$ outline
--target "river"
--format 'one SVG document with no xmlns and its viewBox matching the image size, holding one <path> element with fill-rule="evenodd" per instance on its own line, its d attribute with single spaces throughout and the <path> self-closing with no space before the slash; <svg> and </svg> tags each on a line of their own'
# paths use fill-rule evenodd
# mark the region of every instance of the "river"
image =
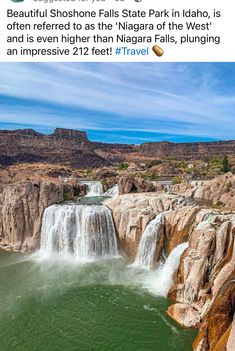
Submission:
<svg viewBox="0 0 235 351">
<path fill-rule="evenodd" d="M 48 259 L 43 258 L 40 254 L 27 255 L 0 251 L 0 328 L 1 332 L 0 345 L 0 351 L 125 351 L 189 351 L 196 333 L 195 331 L 181 328 L 165 314 L 169 302 L 166 298 L 154 296 L 146 289 L 145 278 L 147 273 L 135 267 L 128 265 L 123 258 L 101 259 L 81 264 L 77 261 L 55 257 Z"/>
</svg>

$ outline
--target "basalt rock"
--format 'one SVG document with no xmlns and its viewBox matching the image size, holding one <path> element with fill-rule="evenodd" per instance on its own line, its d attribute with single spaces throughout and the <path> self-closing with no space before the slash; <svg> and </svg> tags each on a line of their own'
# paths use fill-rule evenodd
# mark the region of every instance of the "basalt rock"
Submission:
<svg viewBox="0 0 235 351">
<path fill-rule="evenodd" d="M 201 326 L 199 335 L 194 344 L 194 351 L 219 351 L 226 350 L 226 346 L 230 333 L 231 325 L 235 310 L 235 303 L 234 299 L 235 293 L 234 275 L 235 265 L 235 214 L 227 212 L 221 213 L 212 209 L 201 209 L 197 214 L 195 218 L 193 227 L 189 237 L 189 247 L 184 253 L 181 258 L 180 265 L 174 276 L 174 284 L 170 290 L 168 296 L 171 299 L 177 301 L 177 304 L 169 307 L 168 314 L 180 324 L 184 326 L 193 327 Z"/>
<path fill-rule="evenodd" d="M 159 213 L 171 207 L 172 203 L 177 197 L 173 195 L 150 193 L 143 193 L 141 194 L 128 194 L 120 196 L 116 198 L 105 201 L 105 205 L 109 207 L 112 210 L 114 221 L 121 247 L 131 260 L 135 258 L 137 249 L 141 236 L 149 222 Z"/>
<path fill-rule="evenodd" d="M 180 195 L 201 199 L 205 201 L 210 201 L 214 205 L 222 206 L 233 209 L 235 208 L 235 176 L 231 173 L 227 173 L 219 177 L 208 181 L 193 181 L 190 183 L 184 183 L 177 185 L 172 186 L 171 191 Z"/>
<path fill-rule="evenodd" d="M 205 159 L 205 157 L 218 156 L 230 155 L 234 155 L 235 151 L 235 141 L 230 141 L 207 142 L 189 143 L 182 143 L 160 142 L 145 143 L 139 146 L 140 152 L 145 155 L 151 155 L 157 158 L 163 159 L 167 157 L 181 159 Z"/>
<path fill-rule="evenodd" d="M 11 248 L 14 250 L 20 250 L 24 252 L 30 252 L 40 247 L 40 236 L 42 217 L 45 208 L 55 203 L 63 201 L 64 197 L 64 186 L 51 183 L 29 182 L 21 182 L 4 187 L 1 193 L 0 214 L 0 230 L 1 246 Z M 72 192 L 72 189 L 67 184 L 66 188 L 66 192 Z"/>
<path fill-rule="evenodd" d="M 131 260 L 135 258 L 137 249 L 142 235 L 149 222 L 159 213 L 166 211 L 164 214 L 165 219 L 164 232 L 164 240 L 161 240 L 162 247 L 158 249 L 167 253 L 170 253 L 172 249 L 183 241 L 187 241 L 190 233 L 190 227 L 194 218 L 198 211 L 198 205 L 179 196 L 162 193 L 142 193 L 140 194 L 126 194 L 110 200 L 106 200 L 105 203 L 112 211 L 114 220 L 116 226 L 117 232 L 121 247 Z"/>
<path fill-rule="evenodd" d="M 214 156 L 235 155 L 235 141 L 212 142 L 198 143 L 170 143 L 166 142 L 152 143 L 147 143 L 140 145 L 118 144 L 95 142 L 89 141 L 85 132 L 76 130 L 69 129 L 57 128 L 54 133 L 47 135 L 42 134 L 30 129 L 26 129 L 11 131 L 6 130 L 0 131 L 0 165 L 5 166 L 20 163 L 31 162 L 42 162 L 64 164 L 69 165 L 75 168 L 96 168 L 109 166 L 124 162 L 133 163 L 138 159 L 142 162 L 148 159 L 151 161 L 158 159 L 162 159 L 171 158 L 183 160 L 189 159 L 196 160 Z M 170 171 L 163 170 L 163 173 Z M 174 168 L 172 171 L 175 174 Z"/>
<path fill-rule="evenodd" d="M 193 345 L 193 350 L 196 351 L 204 350 L 219 351 L 231 351 L 235 349 L 235 331 L 234 326 L 235 300 L 235 270 L 225 282 L 219 291 L 214 301 L 209 310 L 205 316 L 198 335 Z"/>
<path fill-rule="evenodd" d="M 136 193 L 149 192 L 153 192 L 160 191 L 164 190 L 163 186 L 159 185 L 161 184 L 156 184 L 150 181 L 147 181 L 137 177 L 127 176 L 123 176 L 119 178 L 118 182 L 119 190 L 120 194 Z"/>
</svg>

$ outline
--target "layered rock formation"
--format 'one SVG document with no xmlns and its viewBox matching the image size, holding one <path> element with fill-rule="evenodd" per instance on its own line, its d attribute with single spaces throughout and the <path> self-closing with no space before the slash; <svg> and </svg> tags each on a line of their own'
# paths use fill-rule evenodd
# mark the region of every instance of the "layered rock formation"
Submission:
<svg viewBox="0 0 235 351">
<path fill-rule="evenodd" d="M 207 156 L 209 157 L 214 156 L 235 155 L 235 141 L 212 142 L 204 143 L 187 143 L 181 144 L 164 142 L 143 144 L 139 146 L 123 144 L 112 144 L 89 141 L 85 132 L 69 129 L 57 128 L 54 133 L 48 135 L 44 135 L 31 129 L 27 129 L 11 131 L 0 131 L 0 165 L 7 166 L 18 163 L 22 163 L 26 162 L 30 163 L 37 162 L 59 163 L 68 164 L 77 168 L 96 168 L 103 167 L 123 162 L 131 163 L 135 160 L 141 161 L 170 158 L 179 159 L 203 159 Z"/>
<path fill-rule="evenodd" d="M 204 159 L 205 157 L 218 156 L 230 155 L 234 155 L 235 151 L 235 141 L 234 140 L 230 141 L 207 142 L 189 143 L 181 143 L 159 142 L 145 143 L 140 146 L 139 150 L 142 154 L 155 156 L 157 158 L 163 159 L 167 157 L 171 158 L 184 159 Z"/>
<path fill-rule="evenodd" d="M 160 193 L 138 193 L 136 194 L 126 194 L 104 202 L 112 211 L 115 224 L 117 231 L 118 237 L 120 241 L 121 247 L 131 260 L 135 258 L 140 239 L 148 223 L 160 213 L 164 212 L 164 224 L 165 228 L 164 233 L 164 237 L 162 241 L 162 247 L 160 251 L 164 250 L 168 253 L 176 246 L 180 243 L 187 240 L 193 219 L 198 211 L 198 205 L 192 201 L 189 201 L 181 197 L 175 195 Z"/>
<path fill-rule="evenodd" d="M 93 143 L 88 140 L 85 132 L 67 129 L 62 129 L 60 128 L 55 130 L 55 132 L 49 135 L 45 135 L 36 132 L 30 129 L 11 131 L 0 131 L 0 165 L 7 166 L 18 163 L 27 163 L 42 162 L 67 164 L 77 168 L 96 168 L 110 165 L 111 161 L 101 156 L 97 150 L 103 149 L 114 150 L 127 150 L 131 149 L 131 146 L 125 145 Z M 115 153 L 112 158 L 112 162 L 115 162 Z"/>
<path fill-rule="evenodd" d="M 118 179 L 119 193 L 122 194 L 135 193 L 150 192 L 163 191 L 164 187 L 158 183 L 144 180 L 138 177 L 128 176 L 129 175 L 127 175 L 122 176 Z"/>
<path fill-rule="evenodd" d="M 200 199 L 205 201 L 209 201 L 211 204 L 220 206 L 221 205 L 227 208 L 235 209 L 235 176 L 231 173 L 227 173 L 215 179 L 204 181 L 197 181 L 187 182 L 177 185 L 172 186 L 171 191 L 174 193 L 187 197 L 191 197 Z"/>
<path fill-rule="evenodd" d="M 67 138 L 68 139 L 74 138 L 82 142 L 88 141 L 87 133 L 83 131 L 71 130 L 73 129 L 56 128 L 54 133 L 51 135 L 63 138 Z"/>
<path fill-rule="evenodd" d="M 50 183 L 30 182 L 20 182 L 13 185 L 6 186 L 1 192 L 0 213 L 0 232 L 1 246 L 15 250 L 30 251 L 37 249 L 40 245 L 40 236 L 42 217 L 45 208 L 55 203 L 63 201 L 64 197 L 64 187 Z M 67 192 L 72 190 L 68 187 L 67 187 Z"/>
</svg>

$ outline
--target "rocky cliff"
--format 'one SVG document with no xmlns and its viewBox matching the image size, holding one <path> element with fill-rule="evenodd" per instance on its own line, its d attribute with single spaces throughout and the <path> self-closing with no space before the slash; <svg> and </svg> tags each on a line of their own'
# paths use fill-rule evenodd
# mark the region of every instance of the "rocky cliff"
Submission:
<svg viewBox="0 0 235 351">
<path fill-rule="evenodd" d="M 213 205 L 222 206 L 228 208 L 235 209 L 235 176 L 230 172 L 211 180 L 205 181 L 197 181 L 187 182 L 177 185 L 172 186 L 171 191 L 174 193 L 184 196 L 203 200 L 209 202 Z"/>
<path fill-rule="evenodd" d="M 63 201 L 64 195 L 64 187 L 50 183 L 30 182 L 20 182 L 13 185 L 6 186 L 1 190 L 0 199 L 0 243 L 2 247 L 25 252 L 32 251 L 40 247 L 40 236 L 42 217 L 45 208 L 55 203 Z"/>
<path fill-rule="evenodd" d="M 225 350 L 226 343 L 230 334 L 228 328 L 231 327 L 235 310 L 235 288 L 234 281 L 235 259 L 235 213 L 224 213 L 214 212 L 208 209 L 204 209 L 199 212 L 195 220 L 197 224 L 190 235 L 189 242 L 189 247 L 182 256 L 180 265 L 174 277 L 174 284 L 169 293 L 169 298 L 178 302 L 168 308 L 168 314 L 184 327 L 200 327 L 200 333 L 194 344 L 194 351 L 215 350 Z M 221 348 L 217 348 L 217 343 L 221 343 Z"/>
<path fill-rule="evenodd" d="M 108 144 L 100 143 L 93 143 L 88 140 L 85 132 L 58 128 L 55 132 L 49 135 L 45 135 L 36 132 L 30 129 L 11 131 L 0 131 L 0 165 L 7 166 L 18 163 L 23 163 L 46 162 L 51 164 L 56 163 L 60 163 L 66 165 L 70 165 L 76 168 L 96 168 L 110 165 L 110 164 L 116 160 L 115 154 L 115 150 L 123 149 L 128 151 L 132 147 L 127 145 Z M 114 154 L 111 158 L 111 160 L 102 156 L 99 151 L 105 149 L 114 150 Z"/>
<path fill-rule="evenodd" d="M 152 155 L 158 158 L 162 159 L 167 157 L 171 158 L 184 159 L 204 159 L 205 157 L 230 155 L 234 155 L 235 151 L 235 141 L 234 140 L 230 141 L 207 142 L 189 143 L 181 143 L 159 142 L 145 143 L 140 146 L 139 150 L 142 154 L 147 155 Z"/>
<path fill-rule="evenodd" d="M 81 142 L 89 141 L 88 140 L 87 133 L 83 131 L 71 130 L 73 129 L 56 128 L 54 133 L 51 135 L 58 137 L 69 139 L 73 139 L 74 138 Z"/>
<path fill-rule="evenodd" d="M 86 132 L 69 129 L 57 128 L 54 133 L 47 135 L 37 132 L 31 129 L 27 129 L 11 131 L 0 131 L 0 165 L 7 166 L 18 163 L 25 163 L 42 162 L 68 164 L 76 168 L 97 168 L 111 165 L 123 162 L 132 162 L 132 160 L 137 160 L 145 162 L 146 158 L 155 159 L 164 159 L 168 158 L 181 159 L 204 159 L 205 157 L 231 155 L 235 156 L 235 141 L 212 142 L 204 143 L 186 143 L 182 144 L 164 142 L 143 144 L 139 146 L 122 144 L 112 144 L 97 142 L 92 142 L 88 140 Z"/>
<path fill-rule="evenodd" d="M 137 248 L 142 234 L 150 220 L 154 218 L 157 214 L 169 209 L 179 197 L 172 195 L 149 193 L 144 193 L 138 194 L 128 194 L 117 197 L 117 198 L 105 201 L 105 205 L 109 207 L 112 211 L 115 225 L 117 230 L 118 236 L 122 250 L 126 253 L 129 258 L 133 261 L 136 255 Z"/>
</svg>

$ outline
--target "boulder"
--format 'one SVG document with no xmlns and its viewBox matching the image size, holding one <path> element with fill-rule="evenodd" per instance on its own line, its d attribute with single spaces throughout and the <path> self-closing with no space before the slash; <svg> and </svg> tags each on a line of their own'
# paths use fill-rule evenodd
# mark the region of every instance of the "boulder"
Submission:
<svg viewBox="0 0 235 351">
<path fill-rule="evenodd" d="M 120 194 L 137 193 L 146 192 L 150 192 L 163 191 L 164 189 L 165 188 L 161 185 L 154 182 L 148 181 L 138 177 L 128 176 L 129 175 L 125 175 L 120 177 L 118 181 L 119 191 Z"/>
</svg>

